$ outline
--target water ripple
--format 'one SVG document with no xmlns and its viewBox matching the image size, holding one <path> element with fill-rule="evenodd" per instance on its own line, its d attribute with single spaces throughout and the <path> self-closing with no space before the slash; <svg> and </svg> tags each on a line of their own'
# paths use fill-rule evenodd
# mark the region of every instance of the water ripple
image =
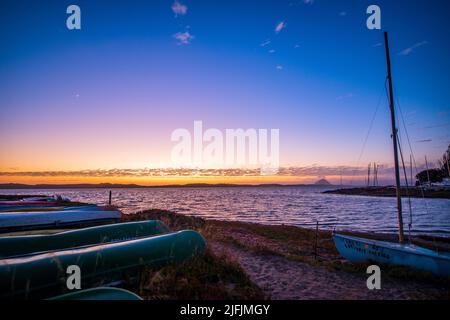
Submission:
<svg viewBox="0 0 450 320">
<path fill-rule="evenodd" d="M 258 188 L 254 187 L 196 188 L 114 189 L 112 200 L 124 213 L 131 213 L 150 208 L 166 209 L 190 215 L 216 219 L 264 223 L 269 224 L 282 224 L 309 227 L 315 227 L 317 220 L 321 229 L 340 229 L 389 233 L 396 232 L 397 225 L 396 204 L 395 198 L 370 197 L 362 196 L 346 196 L 321 193 L 331 187 L 303 186 L 305 187 L 274 187 Z M 413 215 L 413 234 L 420 234 L 441 235 L 450 237 L 450 199 L 412 199 Z M 109 190 L 103 189 L 68 189 L 66 190 L 1 190 L 6 194 L 60 194 L 73 200 L 101 204 L 107 204 Z M 408 204 L 405 199 L 404 206 L 405 210 L 404 219 L 406 231 L 409 220 Z"/>
</svg>

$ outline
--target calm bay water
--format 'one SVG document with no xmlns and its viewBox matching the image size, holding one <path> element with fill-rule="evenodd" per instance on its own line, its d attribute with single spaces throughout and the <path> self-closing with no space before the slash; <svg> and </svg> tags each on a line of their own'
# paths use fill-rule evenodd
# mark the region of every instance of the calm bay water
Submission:
<svg viewBox="0 0 450 320">
<path fill-rule="evenodd" d="M 323 191 L 333 189 L 333 187 L 301 186 L 298 187 L 270 187 L 260 188 L 256 187 L 190 188 L 113 189 L 113 204 L 117 205 L 123 212 L 128 214 L 145 209 L 154 208 L 170 210 L 184 214 L 224 220 L 234 220 L 267 224 L 283 224 L 314 228 L 317 220 L 321 229 L 353 230 L 396 233 L 396 202 L 394 198 L 389 198 L 324 194 Z M 413 212 L 413 225 L 412 230 L 414 234 L 432 234 L 450 237 L 450 199 L 411 199 Z M 72 200 L 100 204 L 107 204 L 109 189 L 71 189 L 41 190 L 0 190 L 0 194 L 60 194 L 68 197 Z M 405 230 L 410 220 L 408 200 L 403 199 Z"/>
</svg>

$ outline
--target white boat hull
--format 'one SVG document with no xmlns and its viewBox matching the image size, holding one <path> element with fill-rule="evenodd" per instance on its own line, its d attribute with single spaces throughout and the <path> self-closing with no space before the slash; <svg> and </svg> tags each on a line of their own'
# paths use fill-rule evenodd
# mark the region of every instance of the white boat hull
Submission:
<svg viewBox="0 0 450 320">
<path fill-rule="evenodd" d="M 0 214 L 0 230 L 12 230 L 29 229 L 49 227 L 61 227 L 78 224 L 117 221 L 121 218 L 121 212 L 117 210 L 101 210 L 93 208 L 82 208 L 78 209 L 74 209 L 57 211 L 39 212 L 30 212 L 8 213 L 4 212 Z"/>
<path fill-rule="evenodd" d="M 450 277 L 450 255 L 447 253 L 441 253 L 431 250 L 413 245 L 405 245 L 383 241 L 374 240 L 338 234 L 334 234 L 333 237 L 337 249 L 342 256 L 351 262 L 360 263 L 369 262 L 373 262 L 392 265 L 405 266 L 416 269 L 433 273 L 440 276 Z"/>
</svg>

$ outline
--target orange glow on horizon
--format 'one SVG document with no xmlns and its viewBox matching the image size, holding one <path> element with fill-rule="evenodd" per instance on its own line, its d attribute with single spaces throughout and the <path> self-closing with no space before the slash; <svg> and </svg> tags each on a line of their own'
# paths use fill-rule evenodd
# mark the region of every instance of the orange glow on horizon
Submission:
<svg viewBox="0 0 450 320">
<path fill-rule="evenodd" d="M 197 183 L 220 184 L 246 184 L 250 185 L 263 184 L 312 184 L 321 178 L 314 176 L 228 176 L 197 177 L 191 176 L 149 177 L 101 177 L 69 176 L 56 176 L 50 177 L 34 176 L 0 176 L 0 183 L 4 184 L 8 183 L 29 184 L 96 184 L 104 183 L 119 184 L 133 184 L 145 186 L 179 185 Z M 341 176 L 328 176 L 324 178 L 331 183 L 339 184 Z M 352 180 L 359 181 L 364 179 L 359 177 L 344 176 L 341 178 L 345 181 Z"/>
</svg>

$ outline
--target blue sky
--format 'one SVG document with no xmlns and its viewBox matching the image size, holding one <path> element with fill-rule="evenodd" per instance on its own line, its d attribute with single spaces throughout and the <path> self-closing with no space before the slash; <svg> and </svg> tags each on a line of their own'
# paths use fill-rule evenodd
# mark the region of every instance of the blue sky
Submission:
<svg viewBox="0 0 450 320">
<path fill-rule="evenodd" d="M 326 166 L 355 165 L 371 120 L 381 94 L 382 100 L 361 163 L 375 161 L 388 164 L 392 161 L 389 132 L 390 126 L 384 84 L 386 73 L 382 31 L 389 30 L 395 93 L 400 103 L 416 156 L 420 162 L 426 154 L 432 161 L 437 159 L 450 143 L 450 91 L 448 87 L 450 71 L 449 2 L 445 1 L 340 1 L 336 0 L 236 1 L 156 1 L 2 1 L 0 5 L 0 94 L 1 148 L 0 167 L 4 170 L 56 170 L 145 167 L 149 165 L 164 166 L 170 154 L 170 132 L 179 127 L 191 128 L 194 120 L 203 120 L 205 126 L 217 128 L 280 128 L 281 164 L 304 166 L 316 164 Z M 66 27 L 66 7 L 75 3 L 81 7 L 81 30 L 69 31 Z M 368 30 L 366 9 L 372 3 L 381 7 L 382 30 Z"/>
</svg>

